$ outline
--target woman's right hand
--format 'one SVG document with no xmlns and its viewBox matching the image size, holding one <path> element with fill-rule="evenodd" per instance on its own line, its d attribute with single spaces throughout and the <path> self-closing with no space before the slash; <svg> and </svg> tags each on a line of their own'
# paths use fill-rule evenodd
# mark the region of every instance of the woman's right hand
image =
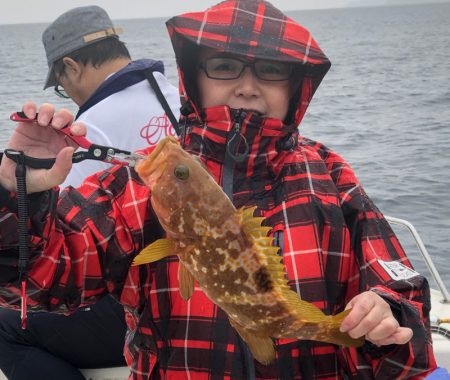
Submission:
<svg viewBox="0 0 450 380">
<path fill-rule="evenodd" d="M 26 102 L 22 110 L 28 118 L 34 119 L 38 111 L 38 121 L 30 122 L 19 122 L 8 143 L 7 148 L 23 151 L 28 156 L 39 158 L 49 158 L 56 157 L 55 164 L 49 169 L 34 169 L 27 167 L 26 174 L 27 193 L 39 192 L 50 189 L 62 183 L 70 172 L 72 165 L 72 155 L 77 146 L 71 139 L 65 139 L 66 135 L 56 131 L 73 122 L 73 116 L 70 111 L 63 109 L 56 112 L 51 104 L 45 103 L 37 111 L 37 106 L 31 102 Z M 12 192 L 16 191 L 16 180 L 15 171 L 17 164 L 3 155 L 0 167 L 0 185 Z M 86 127 L 80 123 L 70 126 L 71 134 L 78 136 L 86 136 Z"/>
</svg>

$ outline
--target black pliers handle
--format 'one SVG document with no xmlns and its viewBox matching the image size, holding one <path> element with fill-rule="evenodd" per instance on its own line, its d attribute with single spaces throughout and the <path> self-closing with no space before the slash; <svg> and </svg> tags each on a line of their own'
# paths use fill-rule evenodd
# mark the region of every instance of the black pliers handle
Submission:
<svg viewBox="0 0 450 380">
<path fill-rule="evenodd" d="M 93 143 L 83 136 L 75 136 L 70 131 L 70 124 L 57 131 L 64 134 L 82 148 L 87 149 L 83 151 L 78 151 L 73 154 L 72 162 L 75 163 L 83 161 L 87 159 L 100 161 L 113 164 L 126 165 L 134 167 L 138 160 L 145 158 L 144 156 L 138 154 L 108 146 L 99 145 Z M 24 160 L 25 165 L 35 169 L 48 169 L 52 167 L 55 161 L 55 158 L 35 158 L 23 154 L 23 152 L 11 149 L 7 149 L 3 152 L 6 156 L 16 162 L 21 156 Z M 22 112 L 15 112 L 10 117 L 11 121 L 22 122 L 36 122 L 37 114 L 34 119 L 30 119 Z"/>
</svg>

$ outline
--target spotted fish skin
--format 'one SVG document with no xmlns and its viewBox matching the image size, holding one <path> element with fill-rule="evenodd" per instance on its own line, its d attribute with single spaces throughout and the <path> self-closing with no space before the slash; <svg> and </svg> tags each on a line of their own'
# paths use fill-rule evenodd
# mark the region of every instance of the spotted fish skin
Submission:
<svg viewBox="0 0 450 380">
<path fill-rule="evenodd" d="M 154 152 L 135 169 L 152 191 L 151 202 L 158 219 L 167 234 L 168 248 L 155 255 L 155 249 L 151 246 L 136 257 L 134 265 L 139 265 L 169 255 L 177 255 L 180 261 L 180 291 L 185 298 L 190 298 L 194 288 L 193 283 L 194 279 L 209 298 L 227 313 L 231 323 L 248 344 L 256 359 L 265 364 L 269 363 L 275 355 L 271 338 L 291 338 L 316 340 L 343 345 L 360 345 L 363 341 L 350 338 L 347 334 L 339 332 L 340 323 L 348 312 L 329 317 L 312 304 L 301 300 L 297 294 L 289 288 L 277 247 L 272 247 L 272 238 L 267 236 L 270 227 L 261 227 L 263 218 L 253 218 L 254 208 L 236 210 L 230 200 L 198 160 L 183 150 L 175 139 L 169 138 L 160 142 Z"/>
</svg>

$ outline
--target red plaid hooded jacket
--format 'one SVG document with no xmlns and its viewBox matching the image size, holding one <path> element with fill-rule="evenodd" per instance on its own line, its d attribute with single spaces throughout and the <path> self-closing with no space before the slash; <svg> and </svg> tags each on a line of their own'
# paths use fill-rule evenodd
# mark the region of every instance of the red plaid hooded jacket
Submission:
<svg viewBox="0 0 450 380">
<path fill-rule="evenodd" d="M 80 188 L 64 190 L 59 197 L 55 190 L 30 196 L 30 229 L 32 256 L 28 279 L 28 301 L 31 307 L 65 312 L 92 302 L 108 292 L 117 297 L 126 309 L 128 330 L 124 353 L 131 370 L 131 379 L 345 379 L 418 379 L 436 367 L 432 351 L 429 323 L 429 289 L 426 279 L 419 275 L 405 280 L 393 279 L 383 266 L 384 262 L 399 261 L 410 268 L 410 263 L 388 224 L 361 187 L 349 165 L 338 155 L 324 146 L 299 135 L 297 128 L 316 89 L 331 64 L 306 30 L 264 1 L 224 1 L 204 12 L 184 14 L 167 22 L 179 66 L 182 92 L 188 104 L 184 109 L 184 145 L 187 150 L 200 157 L 217 181 L 223 185 L 237 207 L 257 205 L 257 213 L 266 218 L 282 254 L 289 284 L 305 300 L 312 302 L 328 314 L 335 314 L 343 310 L 350 299 L 362 291 L 374 290 L 388 302 L 400 324 L 414 329 L 414 338 L 406 345 L 377 348 L 369 343 L 358 349 L 311 341 L 276 340 L 277 359 L 267 367 L 251 360 L 226 315 L 197 288 L 188 303 L 180 297 L 177 278 L 178 258 L 172 257 L 151 264 L 129 267 L 133 257 L 144 247 L 164 234 L 150 205 L 150 193 L 131 168 L 116 167 L 88 178 Z M 203 110 L 196 101 L 195 83 L 188 83 L 193 53 L 198 46 L 204 46 L 246 57 L 285 60 L 299 66 L 304 77 L 293 101 L 291 122 L 264 118 L 251 112 L 230 109 L 224 106 Z M 20 295 L 17 270 L 17 218 L 15 197 L 3 189 L 0 193 L 0 301 L 3 306 L 18 306 Z M 248 145 L 248 153 L 228 143 L 236 133 L 237 124 Z"/>
</svg>

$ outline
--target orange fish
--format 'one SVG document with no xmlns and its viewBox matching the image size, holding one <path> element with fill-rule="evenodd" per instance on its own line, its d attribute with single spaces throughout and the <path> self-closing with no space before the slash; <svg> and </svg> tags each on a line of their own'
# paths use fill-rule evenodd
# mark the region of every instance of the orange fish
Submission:
<svg viewBox="0 0 450 380">
<path fill-rule="evenodd" d="M 248 345 L 255 359 L 264 364 L 270 363 L 276 357 L 272 338 L 290 338 L 315 340 L 348 346 L 358 346 L 364 342 L 360 339 L 356 340 L 338 330 L 349 310 L 334 316 L 325 315 L 319 308 L 301 299 L 288 285 L 277 247 L 272 246 L 272 237 L 266 236 L 271 228 L 260 226 L 264 218 L 253 217 L 255 208 L 236 209 L 220 187 L 197 159 L 182 149 L 176 139 L 170 137 L 161 141 L 152 153 L 144 160 L 139 163 L 136 169 L 139 175 L 152 191 L 151 203 L 168 238 L 158 240 L 148 246 L 135 257 L 133 265 L 140 265 L 158 260 L 171 255 L 177 255 L 179 259 L 179 283 L 181 296 L 188 301 L 194 291 L 194 282 L 197 281 L 199 286 L 211 300 L 227 313 L 231 324 Z"/>
</svg>

